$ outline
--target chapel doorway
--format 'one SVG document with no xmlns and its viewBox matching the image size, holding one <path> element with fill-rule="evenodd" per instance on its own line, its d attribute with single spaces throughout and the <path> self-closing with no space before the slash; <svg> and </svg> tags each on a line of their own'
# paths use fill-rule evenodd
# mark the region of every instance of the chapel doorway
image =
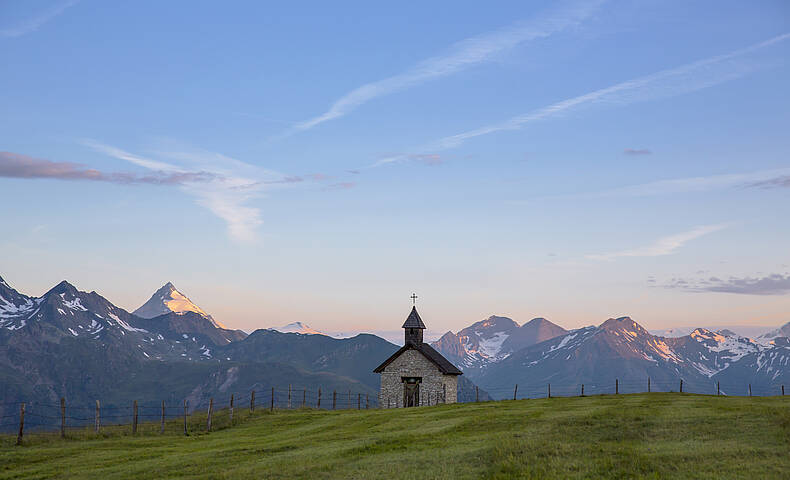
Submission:
<svg viewBox="0 0 790 480">
<path fill-rule="evenodd" d="M 414 407 L 420 405 L 420 389 L 421 377 L 402 377 L 402 380 L 404 387 L 403 403 L 404 407 Z"/>
</svg>

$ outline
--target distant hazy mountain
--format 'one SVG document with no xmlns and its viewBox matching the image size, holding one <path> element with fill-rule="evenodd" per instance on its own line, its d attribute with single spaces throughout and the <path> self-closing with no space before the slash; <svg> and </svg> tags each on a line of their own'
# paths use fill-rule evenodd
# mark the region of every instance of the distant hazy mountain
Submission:
<svg viewBox="0 0 790 480">
<path fill-rule="evenodd" d="M 789 322 L 778 328 L 765 333 L 761 335 L 757 336 L 757 340 L 762 343 L 769 343 L 777 338 L 782 337 L 790 337 L 790 322 Z"/>
<path fill-rule="evenodd" d="M 456 334 L 449 332 L 445 333 L 441 338 L 432 344 L 442 354 L 465 371 L 470 373 L 505 359 L 514 352 L 535 344 L 563 334 L 567 331 L 543 318 L 535 318 L 521 326 L 510 318 L 498 316 L 492 316 L 461 330 Z"/>
<path fill-rule="evenodd" d="M 171 313 L 182 314 L 188 312 L 192 312 L 200 315 L 207 319 L 217 328 L 224 328 L 224 326 L 218 322 L 196 305 L 183 294 L 177 290 L 171 282 L 169 282 L 156 291 L 148 301 L 132 313 L 139 317 L 148 319 Z"/>
<path fill-rule="evenodd" d="M 279 328 L 276 328 L 277 331 L 283 333 L 315 334 L 329 335 L 325 333 L 314 329 L 308 325 L 301 322 L 294 322 Z"/>
<path fill-rule="evenodd" d="M 695 326 L 688 326 L 674 327 L 666 329 L 658 329 L 650 330 L 650 333 L 657 336 L 672 338 L 676 338 L 690 335 L 695 329 L 702 328 L 712 331 L 729 330 L 741 336 L 752 338 L 757 338 L 772 329 L 770 327 L 749 325 L 697 325 Z"/>
</svg>

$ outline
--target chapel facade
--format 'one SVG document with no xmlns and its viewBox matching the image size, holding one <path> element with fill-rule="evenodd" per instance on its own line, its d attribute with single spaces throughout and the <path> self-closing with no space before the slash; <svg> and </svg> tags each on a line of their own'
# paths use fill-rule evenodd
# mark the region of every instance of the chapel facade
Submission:
<svg viewBox="0 0 790 480">
<path fill-rule="evenodd" d="M 429 345 L 423 342 L 423 332 L 426 327 L 414 306 L 403 325 L 405 344 L 373 371 L 381 375 L 381 386 L 379 396 L 379 408 L 394 408 L 453 403 L 457 403 L 458 376 L 463 374 L 460 370 Z"/>
</svg>

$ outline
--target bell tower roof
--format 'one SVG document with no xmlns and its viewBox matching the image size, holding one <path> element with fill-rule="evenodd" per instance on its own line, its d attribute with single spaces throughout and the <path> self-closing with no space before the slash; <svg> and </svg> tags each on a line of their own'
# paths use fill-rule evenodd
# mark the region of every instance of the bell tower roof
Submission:
<svg viewBox="0 0 790 480">
<path fill-rule="evenodd" d="M 419 315 L 414 305 L 410 313 L 402 327 L 402 328 L 406 329 L 407 328 L 411 328 L 426 329 L 426 327 Z"/>
</svg>

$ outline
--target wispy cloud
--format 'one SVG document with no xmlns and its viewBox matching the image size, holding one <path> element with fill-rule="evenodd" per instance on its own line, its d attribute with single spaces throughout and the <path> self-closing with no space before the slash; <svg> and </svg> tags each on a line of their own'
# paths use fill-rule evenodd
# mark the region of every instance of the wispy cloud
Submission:
<svg viewBox="0 0 790 480">
<path fill-rule="evenodd" d="M 652 154 L 652 151 L 648 149 L 639 149 L 627 148 L 622 152 L 626 155 L 635 156 L 644 155 L 648 155 Z"/>
<path fill-rule="evenodd" d="M 285 184 L 297 182 L 296 178 L 278 174 L 217 153 L 190 149 L 160 151 L 158 155 L 186 166 L 155 160 L 92 140 L 85 140 L 83 144 L 101 153 L 153 170 L 165 171 L 175 175 L 189 174 L 198 171 L 211 173 L 216 177 L 204 182 L 185 182 L 179 186 L 185 192 L 194 197 L 198 204 L 206 208 L 226 223 L 230 237 L 235 240 L 243 242 L 254 242 L 257 238 L 257 228 L 263 223 L 260 210 L 249 203 L 263 196 L 264 189 L 278 183 Z"/>
<path fill-rule="evenodd" d="M 711 277 L 704 279 L 690 279 L 674 278 L 662 287 L 693 292 L 713 292 L 749 295 L 781 295 L 790 293 L 790 274 L 770 274 L 759 277 L 736 277 L 732 276 L 727 279 L 721 279 L 717 277 Z"/>
<path fill-rule="evenodd" d="M 660 238 L 652 244 L 645 246 L 621 251 L 599 254 L 587 255 L 586 258 L 593 260 L 612 260 L 623 257 L 652 257 L 670 255 L 690 241 L 723 229 L 728 225 L 718 224 L 720 225 L 707 225 L 699 226 L 691 230 L 684 232 Z"/>
<path fill-rule="evenodd" d="M 750 54 L 784 41 L 790 38 L 789 32 L 751 46 L 684 65 L 620 83 L 561 101 L 525 114 L 519 115 L 505 121 L 443 138 L 421 150 L 434 151 L 457 147 L 470 139 L 497 132 L 518 130 L 531 123 L 571 112 L 586 106 L 605 104 L 616 105 L 623 105 L 675 96 L 696 91 L 744 76 L 757 67 L 743 60 Z M 401 160 L 395 158 L 388 161 Z"/>
<path fill-rule="evenodd" d="M 790 188 L 790 169 L 788 169 L 788 175 L 782 175 L 767 179 L 754 182 L 748 185 L 749 187 L 764 188 Z"/>
<path fill-rule="evenodd" d="M 365 84 L 349 92 L 337 100 L 322 114 L 299 123 L 295 126 L 294 131 L 306 130 L 328 121 L 344 116 L 360 106 L 374 99 L 416 86 L 429 81 L 454 74 L 489 60 L 493 57 L 526 42 L 546 37 L 578 25 L 592 15 L 602 1 L 598 0 L 567 4 L 561 8 L 547 12 L 528 22 L 521 22 L 498 31 L 469 38 L 455 44 L 447 54 L 426 59 L 405 72 L 374 82 Z"/>
<path fill-rule="evenodd" d="M 338 182 L 329 185 L 325 188 L 332 190 L 345 190 L 350 189 L 356 186 L 356 182 Z"/>
<path fill-rule="evenodd" d="M 104 172 L 96 169 L 88 168 L 83 165 L 69 162 L 58 162 L 34 158 L 26 155 L 9 152 L 0 152 L 0 177 L 34 179 L 81 180 L 127 184 L 176 185 L 182 185 L 190 183 L 203 183 L 220 179 L 217 175 L 207 172 L 172 172 L 156 171 L 151 174 L 143 175 L 126 172 Z"/>
<path fill-rule="evenodd" d="M 634 197 L 693 192 L 702 192 L 740 187 L 775 187 L 782 186 L 782 182 L 790 177 L 790 168 L 783 168 L 750 172 L 691 177 L 664 180 L 620 187 L 603 191 L 574 195 L 572 196 L 586 198 L 593 197 Z"/>
<path fill-rule="evenodd" d="M 60 2 L 46 9 L 14 26 L 0 28 L 0 37 L 15 37 L 36 31 L 45 23 L 51 20 L 62 13 L 70 7 L 76 4 L 80 0 L 68 0 L 70 1 Z"/>
</svg>

